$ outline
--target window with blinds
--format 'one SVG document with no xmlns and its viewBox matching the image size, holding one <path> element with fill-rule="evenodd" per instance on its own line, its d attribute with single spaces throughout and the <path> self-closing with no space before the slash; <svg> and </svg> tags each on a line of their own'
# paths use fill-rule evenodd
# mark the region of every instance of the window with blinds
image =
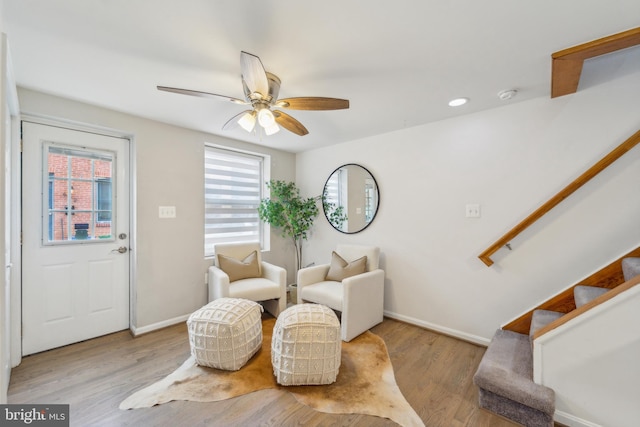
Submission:
<svg viewBox="0 0 640 427">
<path fill-rule="evenodd" d="M 209 146 L 205 146 L 205 252 L 205 256 L 214 256 L 214 245 L 218 243 L 252 241 L 260 241 L 262 246 L 262 227 L 257 210 L 262 197 L 263 179 L 263 157 L 227 150 Z"/>
<path fill-rule="evenodd" d="M 340 188 L 343 181 L 342 176 L 345 171 L 343 169 L 339 169 L 334 172 L 329 178 L 326 182 L 324 189 L 324 198 L 326 202 L 339 206 L 343 205 L 342 200 Z"/>
<path fill-rule="evenodd" d="M 326 182 L 323 195 L 324 197 L 323 203 L 324 203 L 325 214 L 334 227 L 339 230 L 345 232 L 348 230 L 348 220 L 346 214 L 348 211 L 348 168 L 340 168 L 335 171 L 332 174 Z M 334 223 L 330 217 L 330 215 L 335 213 L 337 207 L 342 207 L 343 210 L 341 219 L 339 223 Z"/>
</svg>

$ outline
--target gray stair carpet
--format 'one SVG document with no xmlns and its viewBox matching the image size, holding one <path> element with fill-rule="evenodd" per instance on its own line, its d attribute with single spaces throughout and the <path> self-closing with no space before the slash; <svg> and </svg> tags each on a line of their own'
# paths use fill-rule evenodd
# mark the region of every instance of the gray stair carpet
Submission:
<svg viewBox="0 0 640 427">
<path fill-rule="evenodd" d="M 555 392 L 551 388 L 535 383 L 533 377 L 532 337 L 536 331 L 563 316 L 563 313 L 546 310 L 533 310 L 529 335 L 498 329 L 494 335 L 483 357 L 473 378 L 474 384 L 479 388 L 479 406 L 485 409 L 528 427 L 554 427 L 553 417 L 555 410 Z M 574 298 L 576 307 L 580 307 L 607 292 L 610 289 L 582 285 L 574 287 Z M 640 274 L 640 257 L 629 257 L 621 261 L 625 282 Z"/>
<path fill-rule="evenodd" d="M 629 257 L 622 260 L 622 268 L 625 281 L 627 281 L 636 276 L 640 274 L 640 257 Z"/>
<path fill-rule="evenodd" d="M 533 337 L 534 333 L 539 329 L 554 321 L 563 316 L 563 313 L 553 311 L 537 309 L 533 311 L 531 323 L 529 336 Z"/>
<path fill-rule="evenodd" d="M 554 427 L 553 417 L 555 410 L 555 394 L 553 389 L 537 384 L 533 381 L 532 352 L 529 336 L 506 330 L 497 330 L 475 373 L 473 380 L 479 390 L 479 406 L 528 427 Z"/>
<path fill-rule="evenodd" d="M 609 291 L 609 289 L 599 287 L 578 285 L 574 289 L 574 298 L 577 309 L 578 308 L 586 304 L 596 298 Z"/>
</svg>

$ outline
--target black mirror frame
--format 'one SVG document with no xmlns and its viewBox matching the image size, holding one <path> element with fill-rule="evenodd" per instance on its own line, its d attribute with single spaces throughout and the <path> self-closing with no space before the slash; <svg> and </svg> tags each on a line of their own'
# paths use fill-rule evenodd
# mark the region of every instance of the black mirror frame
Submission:
<svg viewBox="0 0 640 427">
<path fill-rule="evenodd" d="M 356 231 L 344 231 L 340 229 L 335 227 L 333 223 L 329 219 L 323 203 L 323 212 L 327 221 L 335 230 L 340 232 L 344 234 L 356 234 L 361 232 L 368 228 L 374 220 L 377 215 L 379 209 L 380 201 L 380 191 L 379 186 L 373 174 L 365 167 L 359 164 L 355 163 L 348 163 L 340 166 L 333 170 L 325 182 L 322 192 L 322 200 L 324 200 L 324 196 L 329 180 L 337 171 L 345 167 L 350 166 L 356 166 L 361 168 L 369 174 L 374 183 L 376 192 L 377 193 L 375 209 L 374 213 L 371 219 L 365 226 L 360 229 Z"/>
</svg>

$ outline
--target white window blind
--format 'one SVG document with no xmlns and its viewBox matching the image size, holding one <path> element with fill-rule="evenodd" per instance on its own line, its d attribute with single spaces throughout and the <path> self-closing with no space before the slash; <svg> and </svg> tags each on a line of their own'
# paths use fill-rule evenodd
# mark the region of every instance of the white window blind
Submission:
<svg viewBox="0 0 640 427">
<path fill-rule="evenodd" d="M 205 148 L 205 256 L 213 256 L 215 243 L 251 241 L 262 241 L 261 225 L 257 210 L 262 196 L 263 180 L 263 158 L 247 154 L 206 146 Z"/>
<path fill-rule="evenodd" d="M 326 202 L 331 203 L 338 206 L 342 205 L 341 194 L 340 188 L 342 181 L 341 176 L 344 171 L 340 169 L 334 172 L 329 178 L 326 182 L 324 190 L 324 197 Z"/>
</svg>

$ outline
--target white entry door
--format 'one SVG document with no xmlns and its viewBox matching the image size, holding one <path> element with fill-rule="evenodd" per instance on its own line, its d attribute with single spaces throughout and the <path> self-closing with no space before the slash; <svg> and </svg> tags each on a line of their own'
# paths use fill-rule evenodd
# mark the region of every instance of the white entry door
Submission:
<svg viewBox="0 0 640 427">
<path fill-rule="evenodd" d="M 129 141 L 125 139 L 23 121 L 23 180 L 22 197 L 23 203 L 22 310 L 23 356 L 125 329 L 129 327 Z"/>
</svg>

